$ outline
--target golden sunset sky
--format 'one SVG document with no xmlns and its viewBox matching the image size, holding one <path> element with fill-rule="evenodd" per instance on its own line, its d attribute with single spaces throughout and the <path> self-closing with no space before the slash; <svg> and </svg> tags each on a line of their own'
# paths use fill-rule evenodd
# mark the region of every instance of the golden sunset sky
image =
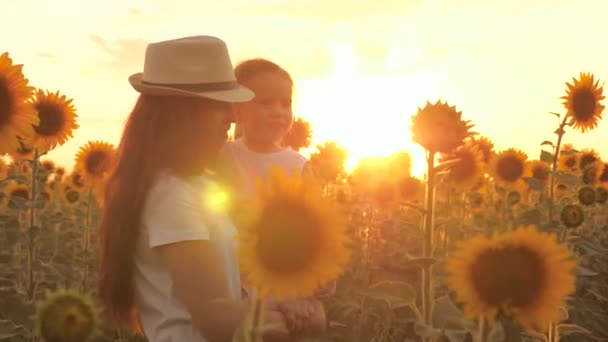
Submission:
<svg viewBox="0 0 608 342">
<path fill-rule="evenodd" d="M 315 143 L 334 139 L 350 150 L 349 166 L 365 155 L 382 155 L 399 150 L 410 150 L 414 159 L 414 174 L 421 174 L 424 168 L 423 153 L 410 139 L 410 116 L 427 101 L 446 100 L 476 124 L 475 131 L 491 138 L 499 150 L 513 146 L 538 159 L 541 141 L 555 138 L 556 118 L 547 112 L 564 112 L 560 96 L 565 95 L 565 83 L 582 72 L 592 72 L 603 81 L 608 79 L 608 49 L 604 41 L 608 34 L 608 1 L 522 0 L 215 0 L 114 0 L 99 1 L 77 0 L 0 0 L 0 52 L 8 51 L 16 64 L 25 64 L 24 71 L 33 86 L 61 92 L 74 100 L 78 110 L 80 128 L 69 142 L 48 156 L 71 169 L 77 149 L 89 140 L 102 140 L 118 144 L 124 121 L 137 96 L 126 80 L 130 74 L 141 71 L 145 47 L 149 42 L 191 35 L 215 35 L 227 41 L 234 64 L 246 58 L 265 57 L 276 61 L 291 72 L 296 82 L 294 113 L 312 122 Z M 608 159 L 608 122 L 601 122 L 599 128 L 583 135 L 570 129 L 563 140 L 580 148 L 594 148 Z"/>
</svg>

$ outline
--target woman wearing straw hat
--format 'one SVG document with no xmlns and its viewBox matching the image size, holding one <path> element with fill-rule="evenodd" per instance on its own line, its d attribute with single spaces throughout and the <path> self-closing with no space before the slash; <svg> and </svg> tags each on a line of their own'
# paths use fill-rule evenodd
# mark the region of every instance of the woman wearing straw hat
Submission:
<svg viewBox="0 0 608 342">
<path fill-rule="evenodd" d="M 213 188 L 214 182 L 207 170 L 227 138 L 227 132 L 232 121 L 231 103 L 248 101 L 255 95 L 250 90 L 239 85 L 235 79 L 232 63 L 225 43 L 216 37 L 195 36 L 153 43 L 147 47 L 143 72 L 132 75 L 128 80 L 140 95 L 127 121 L 118 149 L 116 167 L 106 186 L 105 205 L 100 230 L 101 256 L 99 293 L 106 317 L 114 321 L 142 331 L 150 341 L 230 341 L 243 320 L 247 309 L 241 301 L 241 286 L 235 248 L 235 228 L 224 214 L 208 205 L 205 195 Z M 283 317 L 271 308 L 266 308 L 267 323 L 284 326 Z M 276 330 L 266 335 L 264 340 L 288 340 L 286 333 Z"/>
</svg>

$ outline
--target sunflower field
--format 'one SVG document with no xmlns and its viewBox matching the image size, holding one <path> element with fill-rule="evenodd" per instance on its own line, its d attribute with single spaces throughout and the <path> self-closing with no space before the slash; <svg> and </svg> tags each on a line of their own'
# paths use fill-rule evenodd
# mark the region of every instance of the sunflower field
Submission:
<svg viewBox="0 0 608 342">
<path fill-rule="evenodd" d="M 427 103 L 412 116 L 413 141 L 425 149 L 428 169 L 423 180 L 410 175 L 411 157 L 404 151 L 385 157 L 362 159 L 352 172 L 345 172 L 346 149 L 335 142 L 320 143 L 310 157 L 316 188 L 307 187 L 307 181 L 276 174 L 262 193 L 255 223 L 259 226 L 243 235 L 240 253 L 244 273 L 261 294 L 308 295 L 327 282 L 335 282 L 335 291 L 324 297 L 328 324 L 323 336 L 308 336 L 301 341 L 551 341 L 608 341 L 608 167 L 595 150 L 562 143 L 568 129 L 586 132 L 595 129 L 603 116 L 603 88 L 593 74 L 582 73 L 566 85 L 563 113 L 551 113 L 557 120 L 554 138 L 540 142 L 539 156 L 529 156 L 515 148 L 496 150 L 491 139 L 472 131 L 474 126 L 455 106 L 441 101 Z M 0 160 L 0 341 L 146 341 L 141 337 L 111 325 L 102 318 L 96 296 L 98 254 L 96 233 L 103 205 L 103 186 L 112 171 L 116 150 L 111 143 L 93 140 L 82 146 L 71 172 L 46 157 L 48 152 L 63 145 L 78 127 L 76 110 L 71 99 L 60 93 L 31 88 L 21 68 L 5 53 L 0 56 L 0 153 L 6 157 Z M 309 146 L 313 132 L 308 121 L 297 119 L 284 143 L 298 150 Z M 274 207 L 275 217 L 263 217 L 264 208 Z"/>
</svg>

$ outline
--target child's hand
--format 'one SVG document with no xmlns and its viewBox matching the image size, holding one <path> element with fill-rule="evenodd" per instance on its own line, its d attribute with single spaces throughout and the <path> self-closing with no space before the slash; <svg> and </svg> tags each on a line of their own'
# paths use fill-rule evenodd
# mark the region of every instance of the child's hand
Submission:
<svg viewBox="0 0 608 342">
<path fill-rule="evenodd" d="M 292 333 L 297 335 L 300 334 L 307 335 L 319 333 L 325 330 L 326 320 L 325 311 L 322 303 L 315 299 L 298 299 L 279 303 L 279 306 L 285 317 L 287 326 Z"/>
</svg>

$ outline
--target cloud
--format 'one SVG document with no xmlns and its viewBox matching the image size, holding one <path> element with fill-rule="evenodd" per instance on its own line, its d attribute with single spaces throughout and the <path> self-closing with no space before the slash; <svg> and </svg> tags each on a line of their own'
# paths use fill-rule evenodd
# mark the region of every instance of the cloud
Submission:
<svg viewBox="0 0 608 342">
<path fill-rule="evenodd" d="M 143 62 L 146 48 L 149 42 L 147 40 L 139 39 L 119 39 L 112 41 L 107 40 L 96 34 L 90 36 L 90 38 L 100 49 L 104 51 L 109 58 L 105 65 L 114 71 L 121 74 L 137 72 L 143 68 Z"/>
</svg>

